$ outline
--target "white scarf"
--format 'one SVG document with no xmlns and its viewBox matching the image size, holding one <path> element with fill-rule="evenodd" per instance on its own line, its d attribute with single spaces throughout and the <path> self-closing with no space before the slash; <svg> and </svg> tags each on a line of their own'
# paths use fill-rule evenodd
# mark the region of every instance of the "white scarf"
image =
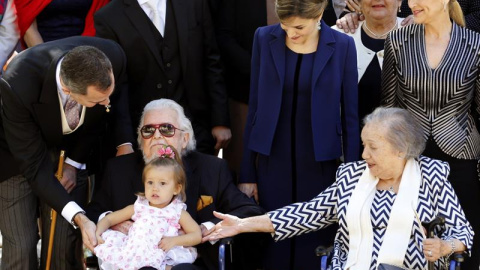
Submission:
<svg viewBox="0 0 480 270">
<path fill-rule="evenodd" d="M 408 246 L 414 219 L 414 213 L 412 210 L 412 205 L 417 205 L 419 192 L 421 181 L 421 173 L 418 163 L 413 159 L 409 159 L 405 166 L 397 195 L 391 211 L 389 220 L 381 247 L 378 256 L 377 264 L 384 263 L 398 266 L 402 266 Z M 373 245 L 373 232 L 370 212 L 379 179 L 370 174 L 368 167 L 367 167 L 360 178 L 350 198 L 346 214 L 346 221 L 349 233 L 349 251 L 347 261 L 344 269 L 357 270 L 364 270 L 370 268 Z"/>
</svg>

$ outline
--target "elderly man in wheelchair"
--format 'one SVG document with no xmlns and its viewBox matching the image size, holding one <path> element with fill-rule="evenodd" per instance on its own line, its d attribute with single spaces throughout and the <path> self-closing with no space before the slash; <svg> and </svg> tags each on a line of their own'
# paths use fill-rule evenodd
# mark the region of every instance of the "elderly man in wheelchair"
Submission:
<svg viewBox="0 0 480 270">
<path fill-rule="evenodd" d="M 185 115 L 182 107 L 174 101 L 166 99 L 159 99 L 148 103 L 144 109 L 138 130 L 138 143 L 141 151 L 123 156 L 116 157 L 108 161 L 100 188 L 96 192 L 93 199 L 87 208 L 87 216 L 92 220 L 97 220 L 110 211 L 115 211 L 134 203 L 136 198 L 135 193 L 143 192 L 142 171 L 145 163 L 152 159 L 161 145 L 173 145 L 181 154 L 187 177 L 186 194 L 186 200 L 187 210 L 194 220 L 201 225 L 203 237 L 207 237 L 213 230 L 215 225 L 219 220 L 212 215 L 214 210 L 225 212 L 238 216 L 245 217 L 260 215 L 266 212 L 252 200 L 237 189 L 233 182 L 226 162 L 216 157 L 200 153 L 195 151 L 195 139 L 191 122 Z M 214 245 L 207 242 L 196 246 L 199 256 L 193 265 L 178 265 L 173 267 L 174 270 L 185 269 L 218 269 L 218 243 Z M 248 236 L 247 239 L 235 238 L 235 269 L 256 269 L 249 259 L 256 248 L 242 248 L 244 242 L 250 242 L 258 236 Z M 117 227 L 117 229 L 127 228 L 131 225 L 127 222 Z"/>
<path fill-rule="evenodd" d="M 215 212 L 215 216 L 222 220 L 204 240 L 214 240 L 246 232 L 271 232 L 275 240 L 280 240 L 320 229 L 337 222 L 339 227 L 331 253 L 330 269 L 338 270 L 343 269 L 357 270 L 374 269 L 426 269 L 428 264 L 435 269 L 444 269 L 445 259 L 454 253 L 466 251 L 468 253 L 472 246 L 474 233 L 448 180 L 449 168 L 448 163 L 420 156 L 425 146 L 425 140 L 420 126 L 406 110 L 395 108 L 378 108 L 365 118 L 365 124 L 361 135 L 364 146 L 363 157 L 364 161 L 360 161 L 343 164 L 338 168 L 335 181 L 332 185 L 310 201 L 292 204 L 260 216 L 245 218 L 239 218 L 232 215 Z M 438 216 L 443 216 L 445 220 L 445 231 L 437 237 L 431 238 L 426 237 L 422 223 L 434 220 Z"/>
</svg>

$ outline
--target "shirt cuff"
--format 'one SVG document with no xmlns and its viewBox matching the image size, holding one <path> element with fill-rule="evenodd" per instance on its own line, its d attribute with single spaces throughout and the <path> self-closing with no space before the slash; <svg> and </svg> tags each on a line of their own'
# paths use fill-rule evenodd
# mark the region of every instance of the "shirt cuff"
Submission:
<svg viewBox="0 0 480 270">
<path fill-rule="evenodd" d="M 201 223 L 201 226 L 203 226 L 208 230 L 209 230 L 215 226 L 216 225 L 212 222 L 210 221 L 206 221 L 208 222 Z M 209 242 L 213 245 L 219 240 L 210 240 Z"/>
<path fill-rule="evenodd" d="M 70 158 L 66 158 L 65 163 L 66 163 L 80 170 L 85 170 L 86 168 L 86 164 L 82 164 L 72 160 Z"/>
<path fill-rule="evenodd" d="M 122 146 L 127 145 L 133 146 L 132 143 L 128 142 L 126 143 L 124 143 L 117 146 L 116 149 L 117 149 Z"/>
<path fill-rule="evenodd" d="M 72 201 L 70 201 L 70 202 L 66 204 L 61 213 L 61 214 L 67 221 L 68 222 L 72 224 L 75 229 L 78 227 L 74 224 L 73 219 L 77 213 L 85 213 L 85 212 L 76 202 Z"/>
<path fill-rule="evenodd" d="M 103 213 L 99 216 L 97 223 L 107 215 L 111 213 L 112 213 L 112 211 L 108 211 Z"/>
</svg>

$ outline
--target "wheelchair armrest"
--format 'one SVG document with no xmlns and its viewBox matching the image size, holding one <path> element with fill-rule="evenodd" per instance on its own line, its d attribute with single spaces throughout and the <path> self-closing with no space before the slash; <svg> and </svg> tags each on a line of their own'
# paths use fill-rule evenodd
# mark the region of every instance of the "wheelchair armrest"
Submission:
<svg viewBox="0 0 480 270">
<path fill-rule="evenodd" d="M 219 241 L 219 253 L 218 258 L 219 266 L 219 270 L 225 270 L 225 254 L 226 246 L 229 245 L 230 247 L 230 261 L 232 261 L 232 253 L 231 248 L 232 250 L 233 238 L 231 237 L 227 237 L 229 238 L 224 238 L 220 240 Z"/>
<path fill-rule="evenodd" d="M 464 262 L 466 254 L 466 252 L 462 252 L 460 253 L 455 253 L 450 256 L 450 260 L 453 260 L 460 263 Z"/>
<path fill-rule="evenodd" d="M 333 246 L 326 247 L 322 246 L 318 246 L 315 250 L 315 255 L 318 257 L 326 256 L 328 257 L 330 255 L 333 248 Z"/>
</svg>

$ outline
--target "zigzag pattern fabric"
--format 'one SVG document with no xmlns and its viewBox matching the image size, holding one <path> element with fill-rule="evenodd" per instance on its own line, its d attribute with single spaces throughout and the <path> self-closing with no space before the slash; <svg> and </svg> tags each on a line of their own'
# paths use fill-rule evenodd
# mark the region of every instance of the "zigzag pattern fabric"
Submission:
<svg viewBox="0 0 480 270">
<path fill-rule="evenodd" d="M 309 202 L 296 203 L 267 213 L 271 220 L 275 229 L 274 240 L 278 241 L 321 229 L 333 223 L 339 223 L 339 228 L 335 238 L 331 268 L 337 270 L 343 269 L 349 249 L 349 236 L 346 221 L 346 212 L 350 197 L 359 179 L 366 167 L 366 162 L 358 161 L 341 165 L 337 171 L 336 182 Z M 433 220 L 436 216 L 441 215 L 446 218 L 446 230 L 440 237 L 444 239 L 456 238 L 464 243 L 470 251 L 473 240 L 473 231 L 464 214 L 453 189 L 447 179 L 449 172 L 448 163 L 421 156 L 418 160 L 422 175 L 422 181 L 419 194 L 419 200 L 416 210 L 422 222 Z M 372 261 L 370 269 L 376 269 L 376 261 L 386 228 L 392 206 L 396 197 L 395 193 L 388 191 L 377 191 L 372 205 L 371 216 L 374 238 Z M 427 263 L 422 251 L 423 247 L 422 240 L 421 225 L 415 219 L 413 223 L 412 234 L 403 266 L 412 269 L 426 269 Z M 436 264 L 444 263 L 440 261 Z"/>
<path fill-rule="evenodd" d="M 412 114 L 423 127 L 425 139 L 431 135 L 441 150 L 453 157 L 460 159 L 480 159 L 480 135 L 475 122 L 479 120 L 480 110 L 480 78 L 479 74 L 480 58 L 480 34 L 459 26 L 453 22 L 451 39 L 443 58 L 435 69 L 430 68 L 425 47 L 424 26 L 420 24 L 413 24 L 392 32 L 385 42 L 385 55 L 382 74 L 382 104 L 387 107 L 399 107 L 409 110 Z"/>
</svg>

